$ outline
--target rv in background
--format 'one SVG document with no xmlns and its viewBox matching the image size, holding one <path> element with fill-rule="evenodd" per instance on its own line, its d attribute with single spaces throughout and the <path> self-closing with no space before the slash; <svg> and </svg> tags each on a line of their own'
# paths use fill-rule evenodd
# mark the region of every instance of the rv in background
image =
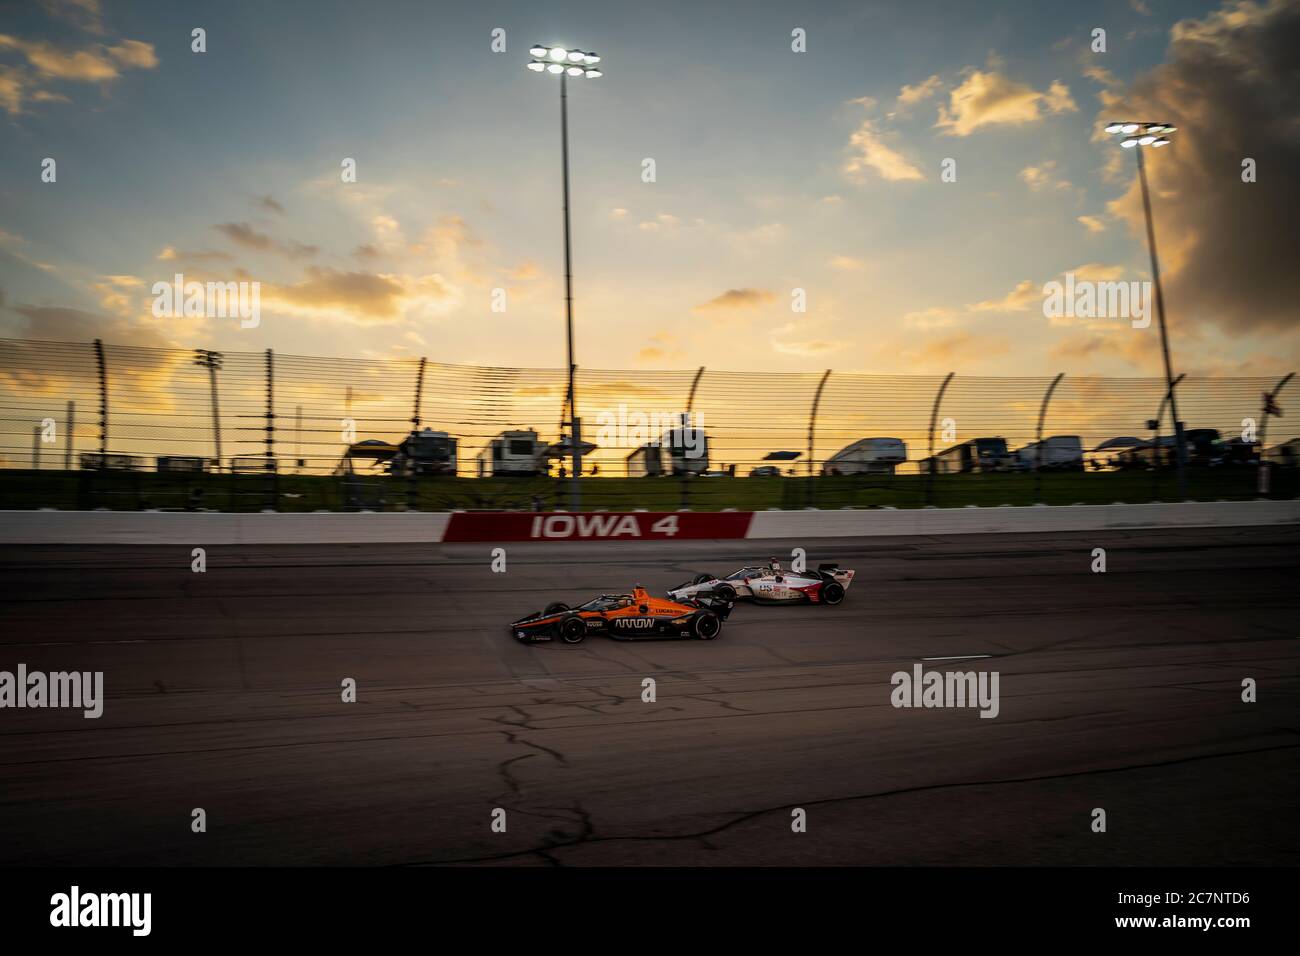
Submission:
<svg viewBox="0 0 1300 956">
<path fill-rule="evenodd" d="M 1210 466 L 1224 464 L 1228 453 L 1218 429 L 1185 429 L 1184 437 L 1189 465 L 1196 466 Z"/>
<path fill-rule="evenodd" d="M 1046 471 L 1084 471 L 1083 446 L 1079 436 L 1053 436 L 1038 442 L 1032 442 L 1014 452 L 1014 466 L 1016 470 L 1031 471 L 1037 468 Z"/>
<path fill-rule="evenodd" d="M 928 462 L 936 474 L 1004 471 L 1009 470 L 1012 465 L 1005 438 L 999 437 L 972 439 L 938 453 Z"/>
<path fill-rule="evenodd" d="M 907 450 L 904 442 L 896 438 L 864 438 L 846 447 L 827 459 L 822 468 L 823 475 L 894 474 L 896 467 L 907 460 Z"/>
<path fill-rule="evenodd" d="M 156 460 L 156 470 L 160 473 L 203 473 L 209 470 L 209 460 L 202 457 L 180 456 L 158 456 Z"/>
<path fill-rule="evenodd" d="M 274 473 L 278 471 L 278 463 L 276 459 L 265 456 L 236 456 L 231 458 L 230 467 L 231 474 L 261 474 Z"/>
<path fill-rule="evenodd" d="M 1267 461 L 1279 467 L 1296 467 L 1300 462 L 1300 438 L 1296 438 L 1267 449 L 1265 456 Z"/>
<path fill-rule="evenodd" d="M 514 430 L 503 432 L 489 443 L 477 457 L 478 477 L 527 477 L 539 475 L 543 470 L 541 463 L 544 447 L 539 443 L 537 432 L 530 430 Z"/>
<path fill-rule="evenodd" d="M 109 470 L 132 471 L 142 470 L 143 460 L 137 456 L 113 453 L 98 453 L 86 452 L 80 454 L 80 465 L 83 470 Z"/>
<path fill-rule="evenodd" d="M 686 426 L 681 426 L 665 432 L 657 443 L 648 443 L 636 449 L 626 458 L 628 477 L 645 477 L 699 475 L 708 470 L 708 446 L 707 437 L 703 429 Z"/>
<path fill-rule="evenodd" d="M 444 431 L 437 431 L 427 428 L 410 434 L 398 445 L 398 452 L 388 464 L 389 472 L 393 476 L 424 475 L 455 475 L 457 470 L 457 440 Z"/>
</svg>

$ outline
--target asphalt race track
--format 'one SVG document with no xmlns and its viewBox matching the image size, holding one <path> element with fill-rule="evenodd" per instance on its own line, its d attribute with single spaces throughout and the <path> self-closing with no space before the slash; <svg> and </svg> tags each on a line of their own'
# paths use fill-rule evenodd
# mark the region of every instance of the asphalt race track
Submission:
<svg viewBox="0 0 1300 956">
<path fill-rule="evenodd" d="M 725 573 L 775 554 L 788 561 L 791 541 L 509 545 L 506 573 L 491 572 L 489 545 L 211 547 L 206 574 L 191 573 L 189 547 L 0 548 L 1 669 L 105 671 L 106 701 L 101 720 L 64 710 L 0 709 L 0 864 L 319 864 L 668 865 L 873 864 L 1295 864 L 1300 858 L 1299 527 L 804 541 L 810 559 L 857 569 L 857 579 L 839 608 L 739 606 L 716 641 L 518 645 L 506 623 L 553 600 L 577 601 L 640 583 L 659 592 L 699 571 Z M 994 669 L 1000 674 L 1000 714 L 983 720 L 974 709 L 895 709 L 889 675 L 928 657 L 990 656 L 984 659 L 926 662 L 927 669 Z M 1093 547 L 1107 549 L 1107 574 L 1091 573 Z M 194 807 L 207 811 L 207 833 L 190 832 Z M 342 703 L 340 682 L 357 680 L 358 702 Z M 1245 677 L 1258 681 L 1258 703 L 1241 701 Z M 807 832 L 791 832 L 792 808 L 806 810 Z M 506 809 L 507 832 L 491 832 L 491 812 Z M 1106 809 L 1106 833 L 1091 831 L 1093 808 Z M 643 678 L 657 681 L 655 703 L 641 701 Z"/>
</svg>

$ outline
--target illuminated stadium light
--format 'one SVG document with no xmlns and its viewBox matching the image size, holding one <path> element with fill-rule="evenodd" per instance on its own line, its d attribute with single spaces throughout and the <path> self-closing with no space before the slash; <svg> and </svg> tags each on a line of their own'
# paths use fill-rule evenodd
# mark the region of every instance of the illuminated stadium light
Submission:
<svg viewBox="0 0 1300 956">
<path fill-rule="evenodd" d="M 1183 424 L 1179 417 L 1175 389 L 1182 376 L 1174 378 L 1160 277 L 1149 187 L 1146 176 L 1143 147 L 1160 148 L 1170 144 L 1169 135 L 1176 131 L 1176 127 L 1167 123 L 1153 122 L 1110 121 L 1103 127 L 1108 134 L 1124 134 L 1119 146 L 1134 151 L 1138 169 L 1151 265 L 1152 280 L 1155 286 L 1155 304 L 1159 322 L 1160 342 L 1165 375 L 1167 401 L 1174 426 L 1179 495 L 1185 501 L 1188 495 L 1187 473 L 1188 459 Z"/>
<path fill-rule="evenodd" d="M 565 409 L 568 419 L 560 425 L 571 430 L 566 440 L 572 448 L 572 505 L 574 511 L 580 510 L 579 478 L 582 472 L 581 464 L 583 443 L 580 439 L 581 420 L 576 409 L 571 247 L 567 90 L 567 79 L 593 79 L 603 75 L 603 71 L 594 67 L 602 58 L 595 53 L 558 46 L 545 46 L 536 43 L 528 50 L 533 59 L 526 67 L 532 72 L 549 73 L 560 77 L 562 168 L 562 199 L 564 231 L 564 273 L 566 348 L 568 370 Z"/>
</svg>

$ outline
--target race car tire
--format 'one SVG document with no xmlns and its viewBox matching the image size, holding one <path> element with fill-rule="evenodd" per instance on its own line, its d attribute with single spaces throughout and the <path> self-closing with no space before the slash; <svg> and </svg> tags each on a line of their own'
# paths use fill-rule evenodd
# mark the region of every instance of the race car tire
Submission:
<svg viewBox="0 0 1300 956">
<path fill-rule="evenodd" d="M 715 597 L 728 601 L 732 601 L 736 599 L 737 593 L 735 589 L 732 585 L 723 583 L 712 590 Z"/>
<path fill-rule="evenodd" d="M 722 626 L 720 616 L 710 611 L 705 611 L 696 616 L 693 623 L 693 630 L 696 637 L 702 640 L 714 640 L 720 632 Z"/>
<path fill-rule="evenodd" d="M 820 594 L 821 603 L 832 606 L 837 605 L 843 601 L 845 597 L 845 590 L 843 586 L 837 582 L 833 581 L 827 581 L 822 586 Z"/>
<path fill-rule="evenodd" d="M 696 575 L 692 580 L 692 585 L 697 585 L 706 583 L 715 579 L 711 575 L 703 573 Z"/>
<path fill-rule="evenodd" d="M 569 610 L 568 605 L 561 602 L 555 602 L 546 606 L 544 613 L 546 615 L 550 615 Z"/>
<path fill-rule="evenodd" d="M 559 634 L 562 641 L 568 644 L 580 644 L 586 637 L 586 625 L 580 617 L 571 617 L 562 621 L 559 626 Z"/>
</svg>

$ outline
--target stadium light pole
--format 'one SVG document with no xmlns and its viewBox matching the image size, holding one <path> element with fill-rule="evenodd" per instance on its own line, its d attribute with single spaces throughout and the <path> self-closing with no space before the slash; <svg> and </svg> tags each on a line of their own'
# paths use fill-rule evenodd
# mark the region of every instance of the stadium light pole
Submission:
<svg viewBox="0 0 1300 956">
<path fill-rule="evenodd" d="M 1175 445 L 1180 499 L 1186 500 L 1188 492 L 1187 458 L 1183 424 L 1178 412 L 1168 337 L 1148 184 L 1145 171 L 1144 152 L 1146 148 L 1161 148 L 1170 144 L 1169 135 L 1176 131 L 1176 127 L 1166 123 L 1111 121 L 1105 128 L 1105 132 L 1122 136 L 1121 147 L 1133 150 L 1136 156 L 1142 195 L 1149 251 L 1169 403 L 1175 430 Z"/>
<path fill-rule="evenodd" d="M 216 372 L 222 368 L 224 356 L 219 352 L 202 349 L 195 349 L 194 365 L 207 368 L 209 374 L 213 431 L 216 459 L 216 470 L 220 472 L 222 464 L 222 454 L 220 420 L 218 401 L 217 379 Z"/>
<path fill-rule="evenodd" d="M 604 72 L 597 66 L 602 58 L 596 54 L 556 45 L 548 46 L 534 44 L 529 51 L 532 58 L 526 68 L 538 74 L 558 76 L 560 80 L 563 218 L 565 272 L 565 297 L 567 378 L 566 403 L 568 407 L 572 456 L 571 493 L 573 511 L 579 510 L 579 482 L 581 471 L 580 423 L 576 412 L 575 389 L 574 339 L 572 311 L 572 279 L 571 258 L 567 105 L 567 81 L 569 77 L 591 79 L 600 77 Z"/>
</svg>

